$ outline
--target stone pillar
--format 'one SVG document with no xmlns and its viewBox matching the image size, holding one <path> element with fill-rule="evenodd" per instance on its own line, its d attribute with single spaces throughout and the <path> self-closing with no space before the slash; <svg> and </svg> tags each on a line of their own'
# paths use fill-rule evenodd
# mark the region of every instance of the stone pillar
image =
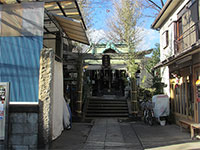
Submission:
<svg viewBox="0 0 200 150">
<path fill-rule="evenodd" d="M 41 51 L 40 62 L 40 66 L 39 85 L 39 136 L 38 142 L 39 140 L 39 147 L 43 147 L 49 143 L 51 141 L 52 137 L 52 111 L 53 91 L 53 80 L 54 74 L 53 76 L 54 68 L 55 54 L 53 50 L 51 49 L 44 49 Z"/>
</svg>

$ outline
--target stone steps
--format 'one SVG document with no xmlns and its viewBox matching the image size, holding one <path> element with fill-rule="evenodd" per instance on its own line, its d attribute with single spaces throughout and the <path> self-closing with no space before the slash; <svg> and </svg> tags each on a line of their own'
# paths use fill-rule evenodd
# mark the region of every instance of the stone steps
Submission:
<svg viewBox="0 0 200 150">
<path fill-rule="evenodd" d="M 85 118 L 105 117 L 128 117 L 128 108 L 127 101 L 124 99 L 111 99 L 101 98 L 95 97 L 97 98 L 90 98 L 88 104 L 88 105 L 85 116 L 87 117 Z"/>
<path fill-rule="evenodd" d="M 88 110 L 127 110 L 127 106 L 118 106 L 112 107 L 104 105 L 106 106 L 102 108 L 101 106 L 99 107 L 90 107 L 92 106 L 88 107 Z"/>
<path fill-rule="evenodd" d="M 107 110 L 109 109 L 106 110 L 102 109 L 100 110 L 87 110 L 87 113 L 94 113 L 92 112 L 99 113 L 128 113 L 128 110 L 126 109 L 127 110 L 123 109 L 113 109 Z"/>
<path fill-rule="evenodd" d="M 117 104 L 111 103 L 107 104 L 103 103 L 105 104 L 100 103 L 98 104 L 89 104 L 88 107 L 125 107 L 128 105 L 126 104 Z"/>
<path fill-rule="evenodd" d="M 123 117 L 127 118 L 128 117 L 128 113 L 121 113 L 115 114 L 117 113 L 113 114 L 106 114 L 108 113 L 103 114 L 91 113 L 86 115 L 87 118 L 91 118 L 104 117 L 118 117 L 116 118 L 121 117 L 119 118 Z"/>
</svg>

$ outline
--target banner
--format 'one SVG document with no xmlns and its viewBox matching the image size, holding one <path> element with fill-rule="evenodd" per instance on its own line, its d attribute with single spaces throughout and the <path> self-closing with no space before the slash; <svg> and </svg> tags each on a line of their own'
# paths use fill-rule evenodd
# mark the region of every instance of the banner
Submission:
<svg viewBox="0 0 200 150">
<path fill-rule="evenodd" d="M 22 10 L 21 5 L 17 4 L 18 5 L 11 4 L 13 5 L 2 5 L 1 23 L 1 36 L 21 36 L 22 19 Z"/>
<path fill-rule="evenodd" d="M 6 4 L 1 6 L 0 11 L 0 26 L 1 33 L 0 31 L 0 36 L 43 36 L 44 13 L 44 3 L 42 2 L 26 2 L 28 3 L 14 4 Z"/>
<path fill-rule="evenodd" d="M 43 36 L 43 32 L 44 16 L 44 3 L 39 2 L 35 2 L 33 3 L 22 3 L 22 8 L 23 8 L 22 12 L 23 16 L 22 27 L 22 34 L 25 36 L 32 36 L 30 35 L 37 36 Z"/>
<path fill-rule="evenodd" d="M 4 116 L 4 103 L 3 105 L 0 101 L 0 120 L 3 120 Z"/>
<path fill-rule="evenodd" d="M 1 34 L 1 23 L 2 25 L 1 21 L 1 17 L 2 9 L 2 5 L 0 5 L 0 36 Z"/>
</svg>

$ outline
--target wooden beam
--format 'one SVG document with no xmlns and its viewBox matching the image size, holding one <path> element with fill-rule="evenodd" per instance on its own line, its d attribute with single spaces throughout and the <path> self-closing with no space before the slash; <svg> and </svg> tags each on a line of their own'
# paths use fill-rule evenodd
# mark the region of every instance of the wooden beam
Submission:
<svg viewBox="0 0 200 150">
<path fill-rule="evenodd" d="M 87 28 L 82 16 L 79 6 L 76 0 L 75 0 L 75 4 L 79 13 L 81 17 L 82 22 L 85 29 L 86 31 L 87 29 Z"/>
<path fill-rule="evenodd" d="M 56 2 L 64 16 L 67 17 L 66 13 L 65 12 L 59 2 Z"/>
<path fill-rule="evenodd" d="M 64 2 L 68 1 L 69 2 L 75 2 L 75 0 L 44 0 L 45 3 L 50 3 L 61 2 L 65 1 Z"/>
</svg>

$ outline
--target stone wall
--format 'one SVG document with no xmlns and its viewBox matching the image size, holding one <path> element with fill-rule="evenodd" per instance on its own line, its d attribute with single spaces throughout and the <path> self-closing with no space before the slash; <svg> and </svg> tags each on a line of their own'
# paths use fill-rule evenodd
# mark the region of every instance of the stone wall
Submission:
<svg viewBox="0 0 200 150">
<path fill-rule="evenodd" d="M 11 113 L 10 116 L 10 123 L 11 125 L 9 143 L 9 149 L 16 150 L 35 150 L 37 149 L 38 139 L 38 114 L 36 113 Z"/>
<path fill-rule="evenodd" d="M 40 67 L 39 86 L 39 143 L 39 147 L 43 148 L 46 145 L 51 141 L 52 135 L 52 112 L 53 92 L 53 81 L 54 73 L 53 75 L 54 69 L 55 54 L 54 51 L 51 49 L 44 49 L 41 51 L 40 60 Z"/>
<path fill-rule="evenodd" d="M 52 49 L 44 49 L 41 52 L 40 61 L 40 65 L 39 88 L 39 105 L 21 105 L 17 104 L 13 105 L 9 105 L 9 139 L 7 144 L 8 148 L 3 148 L 3 144 L 0 140 L 0 150 L 37 150 L 38 148 L 46 146 L 52 139 L 52 110 L 53 90 L 54 68 L 55 54 Z"/>
<path fill-rule="evenodd" d="M 10 105 L 9 108 L 9 142 L 8 146 L 9 150 L 37 150 L 38 140 L 38 112 L 39 108 L 38 105 Z"/>
</svg>

